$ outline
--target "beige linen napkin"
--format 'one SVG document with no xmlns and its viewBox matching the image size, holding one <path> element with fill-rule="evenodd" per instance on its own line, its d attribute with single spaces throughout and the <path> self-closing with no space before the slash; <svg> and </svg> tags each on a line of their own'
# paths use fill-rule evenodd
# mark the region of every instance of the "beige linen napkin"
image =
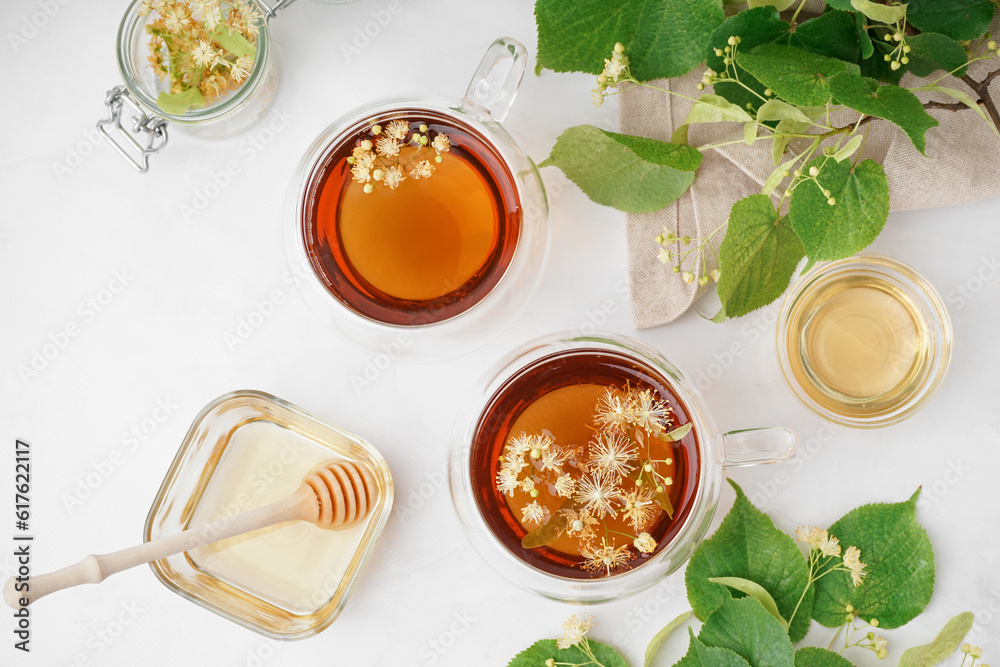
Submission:
<svg viewBox="0 0 1000 667">
<path fill-rule="evenodd" d="M 759 192 L 774 168 L 769 141 L 760 141 L 749 147 L 744 142 L 706 152 L 692 187 L 682 197 L 664 209 L 653 213 L 626 215 L 629 284 L 634 324 L 639 330 L 664 324 L 678 318 L 709 288 L 686 284 L 658 259 L 654 239 L 665 227 L 680 236 L 701 237 L 727 221 L 731 207 L 737 200 Z M 1000 140 L 981 117 L 968 108 L 960 111 L 933 109 L 928 112 L 941 123 L 927 132 L 926 158 L 919 153 L 901 130 L 886 120 L 871 121 L 863 156 L 883 163 L 889 182 L 892 211 L 939 207 L 1000 197 Z M 686 116 L 691 103 L 682 98 L 635 85 L 620 95 L 619 119 L 622 132 L 667 141 Z M 743 137 L 742 126 L 733 122 L 690 126 L 690 145 L 705 145 Z M 696 87 L 705 69 L 701 66 L 682 78 L 649 82 L 694 98 L 700 94 Z M 1000 65 L 997 58 L 971 65 L 969 74 L 978 81 Z M 938 85 L 965 91 L 976 98 L 966 83 L 949 76 Z M 951 103 L 955 100 L 939 94 L 919 93 L 920 99 Z M 1000 76 L 991 85 L 992 96 L 1000 104 Z M 718 267 L 712 252 L 707 252 L 707 272 Z M 900 85 L 915 86 L 920 80 L 908 74 Z M 994 35 L 1000 32 L 1000 18 L 990 27 Z M 716 251 L 722 238 L 721 232 L 712 241 Z"/>
</svg>

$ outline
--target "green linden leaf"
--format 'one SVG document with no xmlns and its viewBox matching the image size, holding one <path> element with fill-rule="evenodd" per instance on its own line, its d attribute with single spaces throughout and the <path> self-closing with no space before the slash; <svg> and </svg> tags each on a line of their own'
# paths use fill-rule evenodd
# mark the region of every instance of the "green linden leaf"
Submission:
<svg viewBox="0 0 1000 667">
<path fill-rule="evenodd" d="M 974 615 L 970 612 L 963 612 L 950 620 L 931 643 L 906 650 L 901 657 L 898 667 L 933 667 L 943 661 L 958 649 L 964 638 L 971 629 L 974 622 Z"/>
<path fill-rule="evenodd" d="M 925 132 L 932 127 L 938 126 L 939 122 L 927 113 L 919 99 L 910 91 L 895 85 L 882 86 L 873 91 L 869 85 L 860 75 L 844 73 L 834 76 L 829 83 L 829 90 L 836 101 L 864 114 L 888 120 L 901 128 L 921 153 L 925 154 Z"/>
<path fill-rule="evenodd" d="M 833 9 L 821 15 L 803 22 L 797 26 L 795 30 L 789 33 L 787 44 L 801 48 L 809 52 L 854 63 L 858 61 L 861 45 L 854 15 Z"/>
<path fill-rule="evenodd" d="M 851 3 L 851 0 L 826 0 L 826 3 L 829 7 L 843 11 L 854 12 L 858 12 Z"/>
<path fill-rule="evenodd" d="M 544 639 L 538 641 L 519 653 L 509 662 L 507 667 L 540 667 L 544 665 L 545 661 L 551 658 L 558 663 L 582 664 L 592 664 L 590 659 L 578 646 L 572 646 L 566 649 L 559 649 L 555 639 Z M 601 642 L 588 638 L 588 643 L 598 662 L 608 667 L 628 667 L 627 663 L 617 650 Z"/>
<path fill-rule="evenodd" d="M 538 33 L 538 62 L 540 66 L 561 72 L 576 71 L 597 74 L 603 70 L 605 58 L 609 58 L 616 42 L 624 43 L 630 62 L 630 71 L 639 80 L 682 76 L 703 60 L 702 47 L 724 18 L 721 0 L 675 0 L 669 3 L 653 0 L 537 0 L 535 10 Z"/>
<path fill-rule="evenodd" d="M 956 77 L 964 76 L 967 71 L 968 56 L 964 47 L 952 38 L 942 34 L 926 32 L 907 38 L 907 43 L 911 48 L 909 68 L 916 76 L 925 77 L 940 69 L 946 72 L 953 72 Z"/>
<path fill-rule="evenodd" d="M 907 4 L 891 6 L 876 3 L 869 0 L 851 0 L 851 6 L 858 11 L 874 21 L 889 24 L 894 24 L 902 20 L 906 16 Z"/>
<path fill-rule="evenodd" d="M 660 647 L 667 637 L 691 617 L 691 612 L 684 612 L 676 617 L 667 625 L 663 628 L 650 640 L 645 651 L 644 662 L 644 667 L 650 667 Z"/>
<path fill-rule="evenodd" d="M 254 57 L 256 52 L 255 47 L 244 37 L 240 33 L 234 32 L 226 26 L 218 25 L 211 35 L 212 40 L 218 43 L 227 51 L 238 57 L 245 56 Z"/>
<path fill-rule="evenodd" d="M 993 0 L 910 0 L 907 9 L 907 21 L 923 32 L 942 33 L 960 42 L 980 38 L 988 28 L 993 18 L 996 6 Z"/>
<path fill-rule="evenodd" d="M 704 643 L 689 629 L 690 638 L 689 649 L 685 656 L 672 667 L 750 667 L 750 663 L 733 650 L 721 647 L 708 646 Z"/>
<path fill-rule="evenodd" d="M 762 606 L 778 620 L 787 631 L 789 624 L 781 615 L 777 608 L 776 604 L 770 594 L 760 585 L 752 581 L 738 577 L 714 577 L 709 579 L 710 583 L 722 584 L 735 589 L 755 599 L 762 604 Z"/>
<path fill-rule="evenodd" d="M 829 534 L 839 539 L 842 547 L 854 546 L 861 550 L 860 560 L 867 565 L 867 573 L 862 585 L 854 587 L 848 572 L 837 571 L 822 577 L 816 584 L 816 598 L 812 617 L 826 627 L 837 627 L 843 624 L 847 605 L 853 605 L 856 613 L 866 620 L 877 617 L 880 628 L 891 629 L 903 625 L 921 613 L 930 600 L 934 586 L 934 554 L 926 531 L 916 522 L 915 511 L 919 489 L 908 501 L 892 504 L 869 504 L 851 511 L 829 528 Z"/>
<path fill-rule="evenodd" d="M 781 19 L 775 7 L 762 5 L 755 7 L 751 4 L 753 8 L 739 13 L 727 19 L 711 37 L 706 57 L 706 66 L 720 73 L 726 68 L 723 61 L 725 54 L 716 56 L 715 49 L 725 49 L 729 37 L 738 36 L 741 40 L 737 51 L 736 76 L 743 85 L 723 82 L 715 85 L 715 92 L 742 108 L 754 109 L 760 106 L 766 86 L 739 65 L 741 55 L 765 44 L 773 43 L 800 48 L 811 53 L 854 61 L 858 59 L 859 45 L 858 29 L 852 15 L 844 12 L 830 11 L 801 23 L 793 30 L 789 23 Z M 747 86 L 757 93 L 748 91 Z"/>
<path fill-rule="evenodd" d="M 794 667 L 794 651 L 791 640 L 779 621 L 769 614 L 757 600 L 748 597 L 739 599 L 728 599 L 707 618 L 697 638 L 706 645 L 730 649 L 747 661 L 753 667 Z"/>
<path fill-rule="evenodd" d="M 771 6 L 780 11 L 784 11 L 793 5 L 798 0 L 749 0 L 749 7 L 752 8 L 767 6 Z"/>
<path fill-rule="evenodd" d="M 899 83 L 903 76 L 909 69 L 909 65 L 902 65 L 898 70 L 892 70 L 890 62 L 884 61 L 884 56 L 890 54 L 896 43 L 889 43 L 877 38 L 873 43 L 874 55 L 861 62 L 861 73 L 863 77 L 868 77 L 886 83 L 895 85 Z"/>
<path fill-rule="evenodd" d="M 760 45 L 770 43 L 788 34 L 789 24 L 781 20 L 776 8 L 769 6 L 762 6 L 741 12 L 727 19 L 712 35 L 708 43 L 709 47 L 706 58 L 706 66 L 720 73 L 726 69 L 723 60 L 725 56 L 716 56 L 715 49 L 724 49 L 730 36 L 739 36 L 741 41 L 738 47 L 738 53 L 746 52 Z M 756 95 L 737 83 L 719 83 L 714 85 L 715 92 L 743 110 L 748 103 L 754 108 L 760 106 L 765 87 L 736 63 L 736 75 L 741 82 L 756 91 Z"/>
<path fill-rule="evenodd" d="M 166 113 L 177 115 L 184 115 L 188 109 L 204 106 L 205 102 L 204 98 L 201 93 L 197 88 L 190 88 L 182 92 L 174 93 L 160 92 L 157 98 L 157 105 Z"/>
<path fill-rule="evenodd" d="M 704 621 L 731 598 L 728 588 L 733 583 L 729 580 L 713 583 L 714 578 L 740 578 L 761 587 L 772 600 L 777 617 L 790 618 L 808 584 L 808 566 L 799 548 L 791 537 L 774 527 L 770 518 L 752 505 L 738 485 L 730 481 L 737 494 L 736 502 L 714 535 L 699 546 L 690 559 L 685 576 L 689 601 L 696 616 Z M 792 641 L 799 641 L 804 637 L 809 627 L 813 593 L 811 588 L 806 593 L 788 631 Z M 785 623 L 774 620 L 785 635 Z M 761 195 L 753 195 L 762 198 L 770 205 L 768 198 Z"/>
<path fill-rule="evenodd" d="M 689 146 L 608 132 L 589 125 L 579 125 L 567 129 L 559 136 L 551 154 L 539 167 L 557 166 L 595 202 L 633 213 L 651 212 L 661 209 L 682 195 L 693 182 L 696 170 L 701 162 L 701 153 Z"/>
<path fill-rule="evenodd" d="M 863 15 L 856 13 L 853 16 L 861 50 L 861 55 L 862 59 L 869 59 L 874 53 L 874 46 L 866 26 L 866 21 Z"/>
<path fill-rule="evenodd" d="M 882 166 L 873 160 L 866 160 L 855 166 L 849 162 L 819 157 L 803 167 L 803 172 L 815 167 L 819 169 L 818 184 L 829 191 L 837 203 L 831 206 L 826 195 L 812 182 L 801 182 L 793 192 L 790 204 L 789 218 L 811 261 L 836 260 L 854 255 L 872 243 L 882 230 L 889 212 L 889 184 Z"/>
<path fill-rule="evenodd" d="M 798 263 L 804 254 L 802 243 L 785 218 L 779 217 L 769 197 L 762 194 L 748 197 L 737 202 L 731 212 L 727 232 L 720 249 L 720 277 L 717 292 L 728 317 L 738 317 L 770 303 L 780 296 L 787 287 Z M 712 574 L 740 574 L 718 572 Z"/>
<path fill-rule="evenodd" d="M 853 664 L 839 654 L 827 649 L 815 647 L 805 647 L 795 652 L 795 667 L 853 667 Z"/>
<path fill-rule="evenodd" d="M 750 53 L 737 53 L 737 63 L 770 89 L 779 97 L 797 106 L 818 106 L 826 104 L 830 97 L 829 81 L 831 77 L 849 72 L 858 72 L 857 66 L 832 58 L 810 53 L 798 48 L 776 44 L 766 44 L 756 48 Z"/>
</svg>

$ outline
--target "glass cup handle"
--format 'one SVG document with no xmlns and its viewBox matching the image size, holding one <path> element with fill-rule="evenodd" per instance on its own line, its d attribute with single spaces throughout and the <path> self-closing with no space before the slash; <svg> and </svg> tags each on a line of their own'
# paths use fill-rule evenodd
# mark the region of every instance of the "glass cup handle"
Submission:
<svg viewBox="0 0 1000 667">
<path fill-rule="evenodd" d="M 462 101 L 462 109 L 472 115 L 482 118 L 489 117 L 498 122 L 502 122 L 511 107 L 526 67 L 527 51 L 523 44 L 513 38 L 501 37 L 492 43 L 484 55 L 467 88 L 465 96 Z"/>
<path fill-rule="evenodd" d="M 798 451 L 799 439 L 796 431 L 783 427 L 772 427 L 731 431 L 722 435 L 725 454 L 724 467 L 742 467 L 784 461 L 794 457 Z"/>
</svg>

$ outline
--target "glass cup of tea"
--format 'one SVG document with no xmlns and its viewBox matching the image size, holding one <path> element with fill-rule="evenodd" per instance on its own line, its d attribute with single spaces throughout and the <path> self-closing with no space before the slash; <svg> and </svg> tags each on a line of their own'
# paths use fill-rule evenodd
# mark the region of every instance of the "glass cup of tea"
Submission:
<svg viewBox="0 0 1000 667">
<path fill-rule="evenodd" d="M 512 104 L 526 64 L 526 49 L 514 39 L 500 38 L 488 48 L 461 101 L 424 95 L 380 101 L 351 112 L 332 124 L 314 142 L 301 161 L 289 193 L 285 245 L 291 269 L 308 304 L 332 329 L 367 347 L 425 359 L 453 356 L 487 340 L 518 314 L 533 293 L 544 263 L 547 243 L 547 201 L 537 168 L 500 124 Z"/>
<path fill-rule="evenodd" d="M 581 604 L 611 601 L 646 589 L 681 567 L 705 535 L 718 505 L 725 468 L 783 461 L 796 454 L 798 435 L 784 427 L 718 432 L 698 391 L 681 371 L 656 350 L 636 340 L 612 334 L 581 336 L 563 333 L 535 340 L 501 359 L 473 389 L 456 425 L 450 460 L 450 482 L 453 501 L 467 537 L 491 566 L 513 582 L 547 598 Z"/>
</svg>

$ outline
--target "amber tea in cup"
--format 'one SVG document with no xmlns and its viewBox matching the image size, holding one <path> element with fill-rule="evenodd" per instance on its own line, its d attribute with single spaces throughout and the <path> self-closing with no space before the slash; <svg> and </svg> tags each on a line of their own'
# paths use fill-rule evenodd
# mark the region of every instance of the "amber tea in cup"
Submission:
<svg viewBox="0 0 1000 667">
<path fill-rule="evenodd" d="M 551 354 L 525 368 L 498 390 L 488 403 L 474 432 L 470 461 L 472 488 L 481 512 L 491 531 L 513 555 L 547 574 L 574 579 L 589 579 L 623 573 L 651 560 L 672 541 L 690 513 L 697 492 L 700 466 L 699 437 L 688 409 L 665 377 L 633 359 L 606 349 L 581 350 Z M 599 500 L 587 507 L 587 485 L 599 487 L 592 494 L 620 494 L 612 510 L 600 516 Z M 643 414 L 659 420 L 657 428 L 646 429 L 628 421 L 626 413 Z M 537 480 L 530 483 L 506 481 L 512 467 L 517 469 L 516 477 Z M 532 448 L 515 457 L 519 441 Z M 531 547 L 533 536 L 541 534 L 543 545 Z M 621 424 L 613 424 L 619 407 L 623 411 Z M 634 539 L 650 539 L 641 550 Z M 556 461 L 559 473 L 545 472 Z M 677 442 L 665 437 L 673 430 Z"/>
<path fill-rule="evenodd" d="M 349 308 L 368 319 L 393 325 L 425 325 L 448 320 L 470 309 L 491 293 L 510 266 L 521 231 L 521 209 L 516 182 L 506 163 L 491 142 L 457 118 L 436 111 L 413 108 L 388 112 L 363 120 L 340 134 L 306 194 L 301 223 L 308 257 L 315 273 L 333 296 Z M 359 155 L 376 161 L 359 173 Z"/>
</svg>

